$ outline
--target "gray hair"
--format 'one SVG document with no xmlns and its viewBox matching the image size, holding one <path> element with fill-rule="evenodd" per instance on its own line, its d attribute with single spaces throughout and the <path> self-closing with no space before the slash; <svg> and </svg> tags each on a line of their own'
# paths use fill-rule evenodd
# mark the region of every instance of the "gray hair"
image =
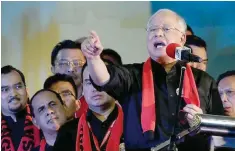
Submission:
<svg viewBox="0 0 235 151">
<path fill-rule="evenodd" d="M 147 24 L 147 28 L 149 28 L 150 24 L 150 23 L 154 17 L 158 14 L 162 12 L 169 13 L 171 13 L 175 15 L 177 19 L 179 24 L 181 27 L 180 31 L 181 30 L 184 34 L 186 32 L 187 28 L 187 26 L 185 20 L 180 15 L 173 11 L 169 9 L 161 9 L 159 10 L 152 15 L 149 19 Z"/>
</svg>

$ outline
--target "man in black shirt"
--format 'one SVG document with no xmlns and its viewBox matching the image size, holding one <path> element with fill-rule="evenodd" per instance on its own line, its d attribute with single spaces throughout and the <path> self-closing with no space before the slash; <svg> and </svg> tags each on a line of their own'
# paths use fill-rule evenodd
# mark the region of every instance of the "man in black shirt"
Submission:
<svg viewBox="0 0 235 151">
<path fill-rule="evenodd" d="M 100 150 L 104 150 L 108 151 L 110 150 L 115 151 L 119 151 L 119 146 L 122 134 L 122 129 L 123 115 L 121 107 L 115 103 L 115 100 L 106 93 L 97 91 L 92 85 L 89 78 L 89 74 L 86 63 L 82 68 L 83 89 L 84 97 L 87 102 L 89 109 L 87 113 L 82 115 L 80 119 L 76 119 L 69 122 L 62 126 L 58 134 L 57 139 L 54 146 L 54 151 L 79 151 L 83 149 L 86 150 L 93 151 Z"/>
<path fill-rule="evenodd" d="M 193 125 L 194 121 L 194 115 L 203 113 L 212 114 L 223 114 L 223 110 L 216 85 L 215 81 L 205 72 L 192 68 L 184 62 L 176 60 L 167 56 L 166 51 L 166 47 L 171 43 L 177 43 L 183 46 L 186 40 L 186 24 L 183 18 L 171 10 L 165 9 L 161 9 L 151 16 L 147 25 L 147 46 L 150 57 L 145 63 L 120 66 L 105 66 L 104 62 L 100 59 L 100 55 L 103 49 L 103 47 L 98 36 L 95 32 L 91 32 L 90 36 L 82 43 L 82 50 L 87 59 L 88 67 L 93 85 L 100 91 L 105 91 L 116 99 L 120 100 L 124 113 L 124 139 L 126 150 L 149 150 L 157 145 L 169 139 L 172 134 L 175 123 L 176 116 L 177 96 L 177 92 L 179 85 L 181 70 L 181 66 L 186 66 L 186 74 L 185 79 L 189 78 L 188 83 L 183 86 L 184 90 L 181 105 L 181 110 L 186 112 L 186 118 L 189 125 Z M 184 140 L 186 145 L 179 145 L 179 150 L 206 150 L 206 140 L 200 141 L 195 137 Z M 182 128 L 178 121 L 177 124 L 176 133 L 181 132 Z M 186 97 L 191 93 L 193 97 Z"/>
<path fill-rule="evenodd" d="M 33 122 L 42 132 L 44 137 L 41 141 L 40 146 L 39 146 L 33 150 L 38 151 L 51 151 L 53 150 L 53 146 L 57 136 L 57 133 L 61 125 L 63 125 L 67 120 L 64 103 L 63 102 L 60 96 L 60 95 L 53 91 L 48 89 L 43 89 L 38 91 L 37 91 L 32 98 L 30 102 L 30 107 L 32 111 Z"/>
<path fill-rule="evenodd" d="M 29 108 L 27 102 L 30 99 L 27 92 L 25 78 L 22 72 L 15 68 L 9 65 L 8 65 L 1 68 L 1 108 L 2 112 L 1 125 L 1 143 L 2 141 L 1 147 L 3 151 L 8 149 L 13 150 L 22 150 L 22 151 L 26 150 L 28 151 L 35 147 L 39 145 L 40 139 L 39 130 L 33 125 Z"/>
</svg>

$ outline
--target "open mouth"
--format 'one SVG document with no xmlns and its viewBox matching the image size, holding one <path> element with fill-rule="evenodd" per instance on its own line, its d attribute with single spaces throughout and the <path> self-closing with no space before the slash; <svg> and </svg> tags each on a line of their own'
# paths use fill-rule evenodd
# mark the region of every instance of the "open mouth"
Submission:
<svg viewBox="0 0 235 151">
<path fill-rule="evenodd" d="M 157 48 L 161 48 L 167 45 L 164 44 L 166 43 L 160 42 L 154 42 L 154 47 Z"/>
</svg>

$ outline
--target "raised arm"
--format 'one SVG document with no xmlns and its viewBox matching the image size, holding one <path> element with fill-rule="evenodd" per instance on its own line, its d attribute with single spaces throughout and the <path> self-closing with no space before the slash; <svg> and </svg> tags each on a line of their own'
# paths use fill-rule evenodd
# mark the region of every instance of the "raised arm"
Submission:
<svg viewBox="0 0 235 151">
<path fill-rule="evenodd" d="M 134 82 L 134 77 L 137 77 L 138 71 L 132 65 L 120 66 L 110 65 L 106 66 L 100 57 L 100 55 L 103 49 L 103 47 L 98 36 L 95 32 L 91 31 L 90 35 L 82 44 L 82 51 L 85 56 L 87 59 L 88 68 L 93 86 L 98 90 L 107 92 L 110 95 L 116 99 L 119 99 L 127 96 L 129 93 L 133 84 L 138 85 L 138 82 Z"/>
<path fill-rule="evenodd" d="M 88 37 L 82 44 L 81 48 L 83 53 L 86 57 L 87 59 L 88 69 L 90 73 L 90 75 L 94 83 L 99 86 L 102 86 L 108 82 L 110 78 L 110 75 L 106 67 L 106 66 L 100 57 L 101 52 L 103 51 L 103 47 L 97 34 L 93 31 L 91 31 L 89 36 Z"/>
</svg>

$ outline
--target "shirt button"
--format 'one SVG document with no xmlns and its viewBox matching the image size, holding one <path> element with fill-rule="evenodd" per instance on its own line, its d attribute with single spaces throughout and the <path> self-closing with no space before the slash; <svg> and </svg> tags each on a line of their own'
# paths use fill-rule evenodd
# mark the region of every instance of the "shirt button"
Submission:
<svg viewBox="0 0 235 151">
<path fill-rule="evenodd" d="M 170 93 L 170 97 L 173 97 L 172 93 L 171 95 Z"/>
<path fill-rule="evenodd" d="M 172 113 L 172 116 L 175 116 L 175 113 Z"/>
<path fill-rule="evenodd" d="M 106 128 L 106 124 L 102 124 L 102 128 Z"/>
</svg>

